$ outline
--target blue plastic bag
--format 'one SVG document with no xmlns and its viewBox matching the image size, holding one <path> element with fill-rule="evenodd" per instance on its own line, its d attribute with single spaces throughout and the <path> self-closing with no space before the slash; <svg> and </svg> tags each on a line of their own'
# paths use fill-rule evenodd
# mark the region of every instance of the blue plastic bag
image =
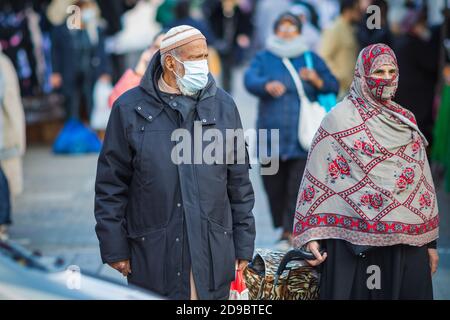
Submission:
<svg viewBox="0 0 450 320">
<path fill-rule="evenodd" d="M 321 93 L 323 94 L 318 94 L 317 99 L 320 105 L 324 107 L 327 112 L 331 111 L 331 110 L 337 103 L 337 99 L 336 94 L 332 93 L 329 93 L 325 94 Z M 309 52 L 305 52 L 305 59 L 306 67 L 309 69 L 314 69 L 314 67 L 311 53 Z"/>
<path fill-rule="evenodd" d="M 71 119 L 66 122 L 64 126 L 58 135 L 53 145 L 53 152 L 56 154 L 73 154 L 96 153 L 100 151 L 101 147 L 101 142 L 97 136 L 95 132 L 90 129 L 78 120 Z"/>
</svg>

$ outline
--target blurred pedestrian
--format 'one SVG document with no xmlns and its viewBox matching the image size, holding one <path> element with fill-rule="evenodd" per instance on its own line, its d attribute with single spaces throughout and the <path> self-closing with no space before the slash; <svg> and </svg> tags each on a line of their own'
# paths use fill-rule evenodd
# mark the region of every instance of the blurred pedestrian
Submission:
<svg viewBox="0 0 450 320">
<path fill-rule="evenodd" d="M 302 37 L 305 43 L 309 49 L 315 52 L 318 52 L 321 40 L 321 33 L 311 22 L 311 13 L 307 7 L 301 4 L 298 4 L 291 7 L 289 11 L 298 17 L 302 23 Z"/>
<path fill-rule="evenodd" d="M 90 117 L 93 105 L 93 91 L 96 81 L 110 82 L 110 69 L 109 58 L 105 52 L 103 31 L 99 24 L 99 11 L 97 5 L 91 0 L 80 0 L 74 3 L 81 8 L 81 14 L 80 29 L 75 25 L 73 29 L 69 29 L 65 20 L 59 25 L 55 25 L 51 33 L 52 47 L 52 59 L 53 73 L 51 79 L 53 88 L 60 88 L 65 98 L 66 116 L 67 119 L 80 119 L 81 115 L 80 112 L 81 102 L 84 101 L 88 118 Z"/>
<path fill-rule="evenodd" d="M 135 68 L 126 70 L 126 71 L 119 80 L 114 87 L 108 100 L 109 106 L 112 107 L 117 98 L 125 92 L 134 87 L 138 86 L 149 64 L 151 59 L 155 53 L 159 50 L 161 42 L 166 32 L 162 31 L 158 34 L 157 34 L 151 46 L 141 54 L 139 61 Z"/>
<path fill-rule="evenodd" d="M 439 102 L 435 124 L 433 130 L 433 143 L 431 156 L 435 167 L 442 169 L 443 175 L 441 173 L 440 177 L 445 181 L 445 191 L 450 192 L 450 119 L 450 6 L 444 10 L 444 15 L 445 19 L 441 38 L 444 44 L 441 59 L 442 57 L 442 79 L 439 97 Z"/>
<path fill-rule="evenodd" d="M 437 270 L 438 258 L 436 243 L 439 233 L 439 219 L 436 195 L 426 151 L 426 140 L 418 128 L 413 113 L 392 101 L 399 81 L 399 70 L 394 52 L 385 44 L 376 44 L 363 49 L 359 55 L 350 94 L 325 117 L 310 153 L 298 197 L 294 230 L 296 248 L 303 247 L 312 252 L 317 259 L 307 261 L 312 267 L 323 263 L 320 282 L 320 299 L 433 299 L 432 276 Z"/>
<path fill-rule="evenodd" d="M 236 265 L 242 270 L 253 257 L 255 234 L 255 225 L 252 210 L 254 203 L 254 193 L 249 177 L 249 163 L 244 141 L 233 149 L 225 148 L 221 150 L 233 153 L 234 163 L 229 163 L 220 154 L 219 159 L 210 164 L 205 161 L 194 165 L 191 156 L 184 154 L 180 164 L 175 154 L 182 156 L 174 147 L 173 133 L 184 133 L 182 143 L 190 144 L 184 140 L 194 136 L 194 124 L 207 127 L 234 129 L 243 129 L 235 103 L 225 91 L 217 87 L 213 78 L 208 72 L 207 57 L 208 53 L 206 39 L 197 29 L 189 26 L 179 26 L 169 30 L 162 41 L 160 49 L 153 57 L 139 86 L 130 90 L 121 96 L 113 106 L 102 150 L 98 161 L 95 202 L 96 231 L 99 239 L 102 261 L 127 276 L 129 283 L 148 289 L 172 299 L 228 299 L 230 286 L 235 277 Z M 208 145 L 193 146 L 204 155 Z M 240 154 L 245 155 L 245 159 L 237 158 Z"/>
<path fill-rule="evenodd" d="M 281 0 L 277 1 L 269 0 L 256 0 L 256 5 L 254 17 L 254 33 L 253 37 L 255 43 L 253 44 L 256 49 L 261 50 L 265 48 L 266 41 L 269 36 L 273 34 L 273 25 L 279 16 L 279 15 L 288 11 L 291 5 L 291 0 Z"/>
<path fill-rule="evenodd" d="M 157 11 L 155 19 L 163 28 L 167 28 L 171 24 L 172 24 L 175 19 L 175 8 L 178 1 L 179 0 L 162 0 L 159 5 L 157 9 Z"/>
<path fill-rule="evenodd" d="M 320 52 L 321 55 L 331 70 L 338 80 L 340 85 L 339 96 L 343 97 L 348 91 L 352 82 L 354 69 L 359 47 L 356 35 L 356 24 L 360 22 L 361 18 L 361 13 L 359 0 L 340 0 L 341 9 L 340 10 L 340 15 L 334 22 L 330 28 L 325 30 L 322 37 L 322 42 Z"/>
<path fill-rule="evenodd" d="M 11 60 L 19 76 L 19 84 L 22 95 L 27 97 L 35 95 L 40 90 L 40 67 L 42 67 L 38 51 L 40 49 L 38 39 L 40 40 L 40 30 L 38 30 L 36 20 L 36 13 L 30 7 L 29 1 L 3 0 L 0 3 L 0 45 L 4 54 Z"/>
<path fill-rule="evenodd" d="M 207 40 L 208 46 L 208 64 L 210 72 L 216 79 L 221 75 L 222 69 L 220 57 L 215 47 L 216 39 L 214 34 L 211 29 L 207 20 L 203 16 L 202 18 L 196 17 L 194 18 L 192 13 L 193 7 L 192 9 L 193 4 L 188 0 L 180 0 L 175 6 L 175 19 L 169 26 L 170 28 L 175 27 L 181 25 L 188 25 L 193 27 L 197 29 L 204 34 Z"/>
<path fill-rule="evenodd" d="M 374 0 L 369 4 L 380 8 L 379 26 L 369 28 L 368 24 L 369 18 L 373 16 L 374 13 L 371 11 L 365 14 L 365 18 L 361 20 L 358 29 L 358 33 L 357 35 L 359 43 L 361 49 L 372 44 L 383 43 L 390 46 L 392 43 L 392 35 L 388 21 L 388 5 L 386 0 Z"/>
<path fill-rule="evenodd" d="M 221 0 L 215 7 L 209 17 L 209 23 L 216 39 L 215 45 L 221 58 L 222 66 L 222 86 L 227 93 L 231 93 L 232 87 L 232 75 L 234 67 L 239 63 L 239 59 L 242 55 L 242 51 L 249 48 L 251 43 L 250 38 L 253 29 L 250 15 L 242 11 L 239 6 L 237 0 Z"/>
<path fill-rule="evenodd" d="M 403 20 L 402 27 L 403 34 L 394 38 L 393 47 L 396 53 L 398 59 L 399 67 L 402 72 L 402 80 L 399 84 L 398 90 L 395 101 L 406 106 L 415 114 L 419 127 L 422 131 L 430 143 L 432 143 L 433 115 L 433 106 L 439 74 L 439 52 L 441 43 L 439 41 L 439 28 L 430 28 L 427 23 L 427 11 L 423 8 L 411 8 Z"/>
<path fill-rule="evenodd" d="M 7 56 L 0 52 L 0 165 L 1 169 L 0 186 L 0 202 L 0 233 L 6 236 L 6 225 L 11 223 L 10 214 L 10 200 L 12 200 L 23 191 L 23 177 L 22 158 L 25 152 L 26 143 L 25 132 L 25 117 L 20 92 L 20 88 L 18 78 L 16 72 L 12 63 Z"/>
<path fill-rule="evenodd" d="M 323 30 L 329 28 L 335 20 L 339 13 L 339 7 L 340 5 L 339 0 L 294 0 L 294 3 L 298 3 L 303 2 L 307 3 L 314 7 L 318 20 L 319 20 L 317 25 L 313 18 L 312 23 L 318 27 Z"/>
<path fill-rule="evenodd" d="M 178 0 L 175 6 L 174 11 L 175 18 L 173 22 L 169 24 L 167 28 L 175 27 L 181 25 L 188 25 L 193 27 L 197 29 L 204 34 L 207 40 L 209 46 L 214 45 L 215 37 L 210 28 L 208 23 L 202 19 L 193 18 L 191 12 L 191 1 L 187 0 Z"/>
<path fill-rule="evenodd" d="M 306 69 L 305 52 L 309 50 L 303 39 L 302 30 L 302 24 L 298 17 L 290 13 L 284 13 L 276 20 L 273 30 L 274 34 L 267 40 L 266 49 L 256 55 L 245 74 L 245 85 L 248 91 L 257 96 L 259 100 L 257 129 L 279 129 L 279 147 L 280 165 L 278 173 L 274 175 L 264 175 L 263 180 L 265 189 L 267 193 L 271 210 L 273 223 L 275 228 L 282 227 L 283 231 L 278 248 L 287 249 L 290 244 L 297 192 L 307 157 L 307 151 L 300 146 L 298 139 L 298 128 L 300 111 L 299 98 L 295 83 L 288 70 L 283 64 L 283 58 L 288 58 L 299 73 L 306 94 L 310 101 L 316 101 L 319 93 L 338 92 L 338 82 L 318 55 L 310 52 L 315 69 Z M 278 142 L 268 141 L 269 148 Z"/>
</svg>

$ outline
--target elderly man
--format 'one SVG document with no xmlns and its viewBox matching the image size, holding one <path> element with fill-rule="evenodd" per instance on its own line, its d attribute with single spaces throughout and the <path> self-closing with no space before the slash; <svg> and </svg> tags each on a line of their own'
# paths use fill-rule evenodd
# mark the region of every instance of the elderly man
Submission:
<svg viewBox="0 0 450 320">
<path fill-rule="evenodd" d="M 173 138 L 173 133 L 181 129 L 193 135 L 197 124 L 202 130 L 211 129 L 221 132 L 242 127 L 238 111 L 231 97 L 217 86 L 209 72 L 206 60 L 208 53 L 205 37 L 195 28 L 188 26 L 179 26 L 169 30 L 162 41 L 160 49 L 154 56 L 139 86 L 124 93 L 114 104 L 107 129 L 104 143 L 98 162 L 95 204 L 96 230 L 100 243 L 102 260 L 129 278 L 128 282 L 148 289 L 172 299 L 228 299 L 230 284 L 234 279 L 236 267 L 243 268 L 253 256 L 255 229 L 253 213 L 254 195 L 248 173 L 249 167 L 247 148 L 233 144 L 232 155 L 240 154 L 238 148 L 244 148 L 244 161 L 186 162 L 174 162 L 174 149 L 177 145 Z M 186 153 L 196 154 L 207 148 L 206 144 L 194 145 Z M 223 147 L 223 158 L 230 159 L 229 148 Z"/>
</svg>

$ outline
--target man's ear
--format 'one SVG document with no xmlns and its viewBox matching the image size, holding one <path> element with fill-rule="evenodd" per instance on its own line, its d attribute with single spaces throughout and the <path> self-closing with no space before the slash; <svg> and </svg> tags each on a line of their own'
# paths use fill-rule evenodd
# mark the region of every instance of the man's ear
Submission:
<svg viewBox="0 0 450 320">
<path fill-rule="evenodd" d="M 165 68 L 170 71 L 174 71 L 175 69 L 175 60 L 171 55 L 167 55 L 165 58 L 164 65 L 165 63 Z"/>
</svg>

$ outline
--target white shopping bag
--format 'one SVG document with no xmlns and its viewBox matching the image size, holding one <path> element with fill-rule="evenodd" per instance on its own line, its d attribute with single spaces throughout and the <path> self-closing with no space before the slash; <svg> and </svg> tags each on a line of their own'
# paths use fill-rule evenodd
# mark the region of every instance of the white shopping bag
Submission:
<svg viewBox="0 0 450 320">
<path fill-rule="evenodd" d="M 111 93 L 113 88 L 110 82 L 101 81 L 97 81 L 94 87 L 93 96 L 93 109 L 91 114 L 90 123 L 91 128 L 95 130 L 105 130 L 108 122 L 111 110 L 108 104 L 108 98 Z"/>
</svg>

